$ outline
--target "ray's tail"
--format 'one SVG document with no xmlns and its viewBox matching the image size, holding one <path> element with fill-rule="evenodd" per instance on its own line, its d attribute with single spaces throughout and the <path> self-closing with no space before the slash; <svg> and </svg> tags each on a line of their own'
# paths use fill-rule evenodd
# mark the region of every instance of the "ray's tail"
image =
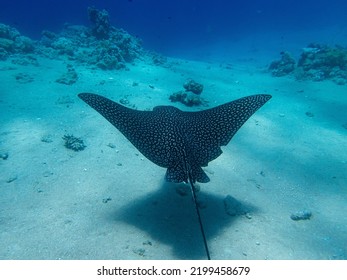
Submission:
<svg viewBox="0 0 347 280">
<path fill-rule="evenodd" d="M 196 196 L 196 191 L 193 183 L 192 182 L 191 178 L 189 178 L 189 181 L 191 188 L 192 195 L 196 211 L 200 228 L 204 244 L 204 246 L 206 254 L 208 260 L 211 260 L 209 250 L 205 233 L 199 209 Z"/>
</svg>

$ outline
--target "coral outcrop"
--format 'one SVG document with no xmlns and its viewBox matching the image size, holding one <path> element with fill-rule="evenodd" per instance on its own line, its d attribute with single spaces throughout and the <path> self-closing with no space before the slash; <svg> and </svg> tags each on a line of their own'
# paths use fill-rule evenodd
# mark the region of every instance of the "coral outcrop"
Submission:
<svg viewBox="0 0 347 280">
<path fill-rule="evenodd" d="M 202 93 L 203 89 L 203 85 L 194 81 L 195 80 L 190 79 L 182 86 L 184 87 L 186 91 L 191 92 L 198 95 Z"/>
<path fill-rule="evenodd" d="M 132 36 L 122 29 L 118 29 L 110 25 L 107 11 L 104 10 L 100 11 L 94 8 L 88 8 L 88 14 L 93 26 L 90 28 L 84 26 L 72 25 L 65 25 L 61 33 L 57 34 L 47 31 L 42 32 L 41 49 L 41 54 L 53 57 L 66 56 L 71 60 L 98 67 L 105 70 L 109 70 L 126 68 L 126 63 L 132 63 L 135 59 L 140 57 L 143 53 L 140 40 Z"/>
<path fill-rule="evenodd" d="M 309 44 L 305 49 L 304 47 L 297 64 L 288 52 L 281 52 L 281 59 L 274 61 L 270 64 L 269 69 L 274 76 L 284 76 L 293 74 L 296 79 L 301 80 L 306 80 L 321 81 L 329 79 L 338 84 L 341 85 L 347 84 L 347 48 L 340 46 L 336 46 L 332 47 L 327 45 L 317 44 Z"/>
<path fill-rule="evenodd" d="M 82 139 L 69 134 L 67 134 L 62 137 L 62 138 L 64 141 L 64 146 L 68 149 L 70 149 L 77 152 L 77 151 L 81 151 L 85 149 L 86 147 L 83 140 Z"/>
<path fill-rule="evenodd" d="M 0 60 L 6 60 L 9 56 L 17 53 L 24 54 L 32 53 L 35 48 L 34 41 L 27 37 L 20 34 L 18 30 L 10 26 L 4 24 L 0 24 Z"/>
<path fill-rule="evenodd" d="M 194 81 L 195 80 L 189 79 L 186 83 L 182 84 L 185 90 L 183 90 L 174 93 L 170 95 L 169 99 L 173 102 L 180 102 L 185 105 L 189 107 L 202 105 L 206 104 L 206 101 L 200 97 L 200 95 L 203 90 L 203 85 Z"/>
<path fill-rule="evenodd" d="M 120 69 L 125 68 L 127 63 L 133 63 L 134 60 L 144 55 L 140 40 L 132 36 L 122 29 L 116 28 L 110 25 L 108 12 L 104 10 L 98 10 L 94 8 L 88 8 L 88 13 L 92 26 L 90 27 L 65 24 L 63 30 L 57 34 L 46 30 L 42 32 L 42 39 L 36 43 L 27 37 L 21 35 L 16 29 L 0 23 L 0 60 L 6 60 L 10 55 L 34 53 L 47 57 L 55 59 L 66 59 L 96 67 L 106 70 Z"/>
<path fill-rule="evenodd" d="M 277 76 L 278 77 L 287 75 L 291 73 L 295 70 L 295 66 L 296 64 L 295 60 L 291 55 L 290 53 L 286 52 L 281 52 L 281 58 L 280 60 L 276 60 L 271 63 L 269 67 L 269 69 L 271 72 L 273 76 Z"/>
<path fill-rule="evenodd" d="M 297 79 L 310 79 L 316 81 L 320 81 L 330 79 L 337 83 L 342 85 L 347 83 L 347 49 L 340 46 L 330 47 L 326 45 L 315 44 L 311 44 L 306 48 L 304 48 L 302 53 L 298 62 L 298 68 L 301 68 L 301 71 L 296 74 Z"/>
<path fill-rule="evenodd" d="M 196 106 L 198 106 L 202 104 L 202 100 L 198 95 L 190 94 L 184 91 L 179 91 L 172 94 L 171 94 L 169 98 L 171 102 L 180 102 L 185 105 L 189 107 Z"/>
</svg>

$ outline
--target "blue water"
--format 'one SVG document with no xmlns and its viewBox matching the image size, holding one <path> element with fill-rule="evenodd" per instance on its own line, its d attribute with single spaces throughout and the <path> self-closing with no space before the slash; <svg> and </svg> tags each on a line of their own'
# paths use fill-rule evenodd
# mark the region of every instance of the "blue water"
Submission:
<svg viewBox="0 0 347 280">
<path fill-rule="evenodd" d="M 341 0 L 326 1 L 322 0 L 291 1 L 285 0 L 247 1 L 216 0 L 212 1 L 204 0 L 174 0 L 169 1 L 157 0 L 102 0 L 96 1 L 76 0 L 72 1 L 60 0 L 38 0 L 34 1 L 18 0 L 12 1 L 1 1 L 0 8 L 0 22 L 14 26 L 22 33 L 30 37 L 39 38 L 42 30 L 46 29 L 56 32 L 60 31 L 64 23 L 88 25 L 87 6 L 94 6 L 99 9 L 105 9 L 109 12 L 112 25 L 123 28 L 133 35 L 140 37 L 145 47 L 162 53 L 166 55 L 179 56 L 190 58 L 207 58 L 212 55 L 218 57 L 218 53 L 223 57 L 230 47 L 234 53 L 233 45 L 238 44 L 240 53 L 243 48 L 268 49 L 274 46 L 274 52 L 283 49 L 295 50 L 298 46 L 292 47 L 295 42 L 302 46 L 313 41 L 326 42 L 332 44 L 347 44 L 347 22 L 345 14 L 347 10 L 347 1 Z M 242 44 L 246 39 L 248 44 Z M 249 46 L 250 40 L 254 46 Z"/>
</svg>

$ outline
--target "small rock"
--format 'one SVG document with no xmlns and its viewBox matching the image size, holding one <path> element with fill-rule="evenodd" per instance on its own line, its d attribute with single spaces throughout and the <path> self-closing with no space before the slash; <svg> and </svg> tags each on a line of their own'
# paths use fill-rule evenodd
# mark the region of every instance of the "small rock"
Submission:
<svg viewBox="0 0 347 280">
<path fill-rule="evenodd" d="M 6 182 L 9 183 L 10 183 L 18 179 L 18 176 L 16 175 L 12 175 L 12 176 L 8 178 Z"/>
<path fill-rule="evenodd" d="M 252 219 L 252 215 L 250 213 L 246 213 L 245 216 L 247 219 Z"/>
<path fill-rule="evenodd" d="M 75 83 L 78 79 L 78 77 L 77 73 L 74 68 L 68 66 L 67 68 L 67 72 L 63 74 L 60 78 L 57 79 L 56 82 L 59 83 L 67 85 L 71 85 Z"/>
<path fill-rule="evenodd" d="M 0 158 L 4 160 L 7 160 L 9 155 L 8 152 L 0 152 Z"/>
<path fill-rule="evenodd" d="M 24 73 L 18 73 L 15 77 L 16 81 L 23 84 L 33 82 L 34 80 L 34 78 L 28 74 Z"/>
<path fill-rule="evenodd" d="M 137 248 L 139 249 L 134 249 L 133 252 L 138 255 L 142 257 L 145 256 L 145 249 L 141 248 Z"/>
<path fill-rule="evenodd" d="M 65 95 L 60 97 L 59 97 L 55 103 L 55 104 L 62 105 L 69 105 L 75 103 L 74 99 L 67 95 Z"/>
<path fill-rule="evenodd" d="M 109 143 L 107 146 L 113 149 L 116 148 L 116 145 L 112 143 Z"/>
<path fill-rule="evenodd" d="M 112 200 L 112 198 L 110 197 L 106 197 L 108 198 L 105 198 L 101 201 L 104 203 L 106 203 Z"/>
<path fill-rule="evenodd" d="M 51 171 L 45 171 L 43 174 L 44 177 L 49 177 L 53 175 L 54 173 Z"/>
<path fill-rule="evenodd" d="M 41 137 L 41 142 L 48 143 L 49 143 L 53 142 L 52 137 L 52 135 L 45 135 Z"/>
<path fill-rule="evenodd" d="M 312 212 L 307 210 L 301 210 L 303 211 L 298 211 L 292 214 L 291 214 L 290 218 L 295 221 L 304 220 L 309 220 L 312 216 Z"/>
<path fill-rule="evenodd" d="M 125 98 L 121 98 L 123 99 L 120 99 L 120 103 L 124 105 L 125 105 L 129 104 L 129 100 Z"/>
</svg>

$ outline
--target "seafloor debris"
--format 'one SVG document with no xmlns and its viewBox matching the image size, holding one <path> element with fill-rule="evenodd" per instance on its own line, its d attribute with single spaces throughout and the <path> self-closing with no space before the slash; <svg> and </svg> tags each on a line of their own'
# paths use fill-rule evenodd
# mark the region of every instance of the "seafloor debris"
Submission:
<svg viewBox="0 0 347 280">
<path fill-rule="evenodd" d="M 67 72 L 61 75 L 62 76 L 55 81 L 58 83 L 64 84 L 68 85 L 71 85 L 75 83 L 78 79 L 78 77 L 77 73 L 74 68 L 70 65 L 68 65 L 67 68 Z"/>
<path fill-rule="evenodd" d="M 298 211 L 290 215 L 290 218 L 295 221 L 304 220 L 309 220 L 312 216 L 312 212 L 307 210 L 300 210 L 302 211 Z"/>
<path fill-rule="evenodd" d="M 133 249 L 133 253 L 134 253 L 142 257 L 146 256 L 145 255 L 146 250 L 142 248 L 136 248 L 138 249 Z"/>
<path fill-rule="evenodd" d="M 112 143 L 108 143 L 107 146 L 113 149 L 116 148 L 116 144 Z"/>
<path fill-rule="evenodd" d="M 14 174 L 10 176 L 6 181 L 8 183 L 10 183 L 18 179 L 18 175 L 16 174 Z"/>
<path fill-rule="evenodd" d="M 71 134 L 67 134 L 62 137 L 62 139 L 65 141 L 64 146 L 69 149 L 76 151 L 80 151 L 85 149 L 86 146 L 81 138 L 76 137 Z"/>
<path fill-rule="evenodd" d="M 104 203 L 107 203 L 113 199 L 110 197 L 109 197 L 102 199 L 103 204 Z"/>
<path fill-rule="evenodd" d="M 9 156 L 8 152 L 6 152 L 0 151 L 0 158 L 4 160 L 7 160 Z"/>
<path fill-rule="evenodd" d="M 153 64 L 159 66 L 163 66 L 167 65 L 167 57 L 164 56 L 160 54 L 154 53 L 152 53 L 152 58 L 151 56 Z"/>
<path fill-rule="evenodd" d="M 63 95 L 65 96 L 61 96 L 56 100 L 55 104 L 62 105 L 66 105 L 66 107 L 69 107 L 70 105 L 75 103 L 75 100 L 71 97 L 68 95 Z"/>
<path fill-rule="evenodd" d="M 152 242 L 149 240 L 145 241 L 141 244 L 144 245 L 152 246 Z"/>
<path fill-rule="evenodd" d="M 13 59 L 11 59 L 11 62 L 14 64 L 25 66 L 31 65 L 34 66 L 39 66 L 39 62 L 38 62 L 37 58 L 30 54 L 23 54 L 19 55 L 13 55 Z"/>
<path fill-rule="evenodd" d="M 126 98 L 128 97 L 123 97 L 125 98 L 121 98 L 119 101 L 120 103 L 124 105 L 127 105 L 131 102 Z"/>
<path fill-rule="evenodd" d="M 23 84 L 33 82 L 34 80 L 34 78 L 30 75 L 26 73 L 19 73 L 15 75 L 15 77 L 16 81 Z"/>
<path fill-rule="evenodd" d="M 43 135 L 41 138 L 41 142 L 48 143 L 54 142 L 53 141 L 53 139 L 52 135 L 48 134 L 47 135 Z"/>
</svg>

